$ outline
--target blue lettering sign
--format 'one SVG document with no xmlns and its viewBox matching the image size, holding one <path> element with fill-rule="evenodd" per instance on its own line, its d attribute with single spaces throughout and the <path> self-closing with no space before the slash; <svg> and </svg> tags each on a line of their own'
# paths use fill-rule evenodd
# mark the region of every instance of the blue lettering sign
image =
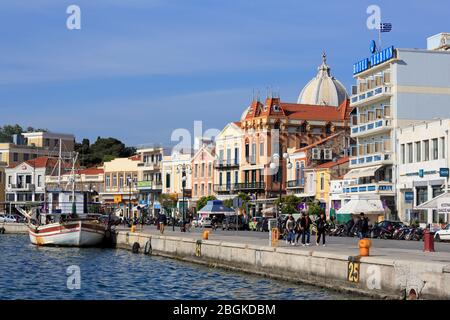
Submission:
<svg viewBox="0 0 450 320">
<path fill-rule="evenodd" d="M 392 46 L 388 48 L 374 54 L 369 58 L 371 59 L 365 59 L 360 61 L 353 65 L 353 74 L 355 75 L 390 60 L 394 58 L 395 52 L 394 47 Z"/>
<path fill-rule="evenodd" d="M 440 172 L 440 177 L 444 177 L 448 178 L 450 174 L 450 172 L 449 168 L 440 168 L 439 174 Z"/>
<path fill-rule="evenodd" d="M 412 192 L 405 192 L 405 202 L 408 203 L 412 203 L 414 198 L 414 193 Z"/>
</svg>

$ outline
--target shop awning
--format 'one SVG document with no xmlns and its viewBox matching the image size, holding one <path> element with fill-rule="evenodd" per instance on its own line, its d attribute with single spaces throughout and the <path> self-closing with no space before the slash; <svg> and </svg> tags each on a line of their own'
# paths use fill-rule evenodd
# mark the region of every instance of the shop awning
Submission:
<svg viewBox="0 0 450 320">
<path fill-rule="evenodd" d="M 383 204 L 381 200 L 356 199 L 354 199 L 343 205 L 337 212 L 337 214 L 358 214 L 362 213 L 367 214 L 385 214 L 390 209 L 384 208 Z"/>
<path fill-rule="evenodd" d="M 344 177 L 345 180 L 349 180 L 367 177 L 374 177 L 377 170 L 378 170 L 383 167 L 382 166 L 383 165 L 378 166 L 375 166 L 363 168 L 355 169 L 350 170 Z"/>
<path fill-rule="evenodd" d="M 198 214 L 203 215 L 228 215 L 226 216 L 235 215 L 235 210 L 224 206 L 222 201 L 218 200 L 207 201 L 207 205 L 200 210 L 199 209 Z"/>
<path fill-rule="evenodd" d="M 418 209 L 434 209 L 445 210 L 445 207 L 449 207 L 450 203 L 450 193 L 446 192 L 416 207 Z"/>
</svg>

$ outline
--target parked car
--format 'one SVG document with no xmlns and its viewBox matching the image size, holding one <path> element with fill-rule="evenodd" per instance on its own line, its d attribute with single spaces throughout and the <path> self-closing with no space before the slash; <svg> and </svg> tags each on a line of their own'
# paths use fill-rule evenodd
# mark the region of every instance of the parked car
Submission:
<svg viewBox="0 0 450 320">
<path fill-rule="evenodd" d="M 445 228 L 440 230 L 436 232 L 434 237 L 437 242 L 442 241 L 450 241 L 450 224 L 445 227 Z"/>
<path fill-rule="evenodd" d="M 16 223 L 17 221 L 16 217 L 12 215 L 7 215 L 1 214 L 0 217 L 0 222 L 2 223 L 6 222 L 7 223 Z"/>
<path fill-rule="evenodd" d="M 199 221 L 198 223 L 199 227 L 206 228 L 211 228 L 212 226 L 211 222 L 211 218 L 207 217 L 202 217 Z"/>
<path fill-rule="evenodd" d="M 259 222 L 264 218 L 261 217 L 254 217 L 254 219 L 253 217 L 249 223 L 249 230 L 252 231 L 257 231 L 257 227 Z"/>
</svg>

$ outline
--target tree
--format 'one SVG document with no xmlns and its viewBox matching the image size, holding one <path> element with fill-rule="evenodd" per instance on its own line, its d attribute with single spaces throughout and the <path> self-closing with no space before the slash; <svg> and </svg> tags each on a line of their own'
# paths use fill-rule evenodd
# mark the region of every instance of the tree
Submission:
<svg viewBox="0 0 450 320">
<path fill-rule="evenodd" d="M 291 214 L 298 213 L 297 206 L 301 203 L 301 199 L 293 195 L 289 195 L 282 198 L 281 205 L 281 209 L 282 214 Z M 275 205 L 280 206 L 280 201 L 278 198 L 275 202 Z"/>
<path fill-rule="evenodd" d="M 233 200 L 231 199 L 227 199 L 223 201 L 223 205 L 228 208 L 233 208 Z"/>
<path fill-rule="evenodd" d="M 2 128 L 0 125 L 0 143 L 12 143 L 13 141 L 13 135 L 17 134 L 21 134 L 25 132 L 46 132 L 49 130 L 45 129 L 36 129 L 32 127 L 28 127 L 24 130 L 20 125 L 16 124 L 14 125 L 4 125 Z"/>
<path fill-rule="evenodd" d="M 325 210 L 321 207 L 319 203 L 315 202 L 313 202 L 308 204 L 308 214 L 312 216 L 320 216 L 320 214 L 325 213 Z"/>
<path fill-rule="evenodd" d="M 160 201 L 161 206 L 165 211 L 169 211 L 169 212 L 174 208 L 175 208 L 178 201 L 178 197 L 177 194 L 161 194 L 159 198 L 159 203 Z"/>
<path fill-rule="evenodd" d="M 110 161 L 118 157 L 129 157 L 136 153 L 136 149 L 132 147 L 126 147 L 124 143 L 117 139 L 113 138 L 104 138 L 98 137 L 94 144 L 90 144 L 89 139 L 83 139 L 82 143 L 77 143 L 75 149 L 80 155 L 80 161 L 82 166 L 90 167 L 98 165 L 102 163 Z"/>
<path fill-rule="evenodd" d="M 214 196 L 208 196 L 204 197 L 201 197 L 197 202 L 196 207 L 197 211 L 201 210 L 204 206 L 205 207 L 208 201 L 216 200 L 218 199 Z"/>
</svg>

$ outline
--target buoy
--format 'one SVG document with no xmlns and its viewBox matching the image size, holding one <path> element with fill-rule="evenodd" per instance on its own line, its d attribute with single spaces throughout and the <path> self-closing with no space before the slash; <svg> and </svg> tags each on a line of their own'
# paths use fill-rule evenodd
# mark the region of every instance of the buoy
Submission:
<svg viewBox="0 0 450 320">
<path fill-rule="evenodd" d="M 359 244 L 360 256 L 369 256 L 370 246 L 371 248 L 372 244 L 371 240 L 367 239 L 363 239 L 359 241 Z"/>
<path fill-rule="evenodd" d="M 209 235 L 210 231 L 207 230 L 203 232 L 203 240 L 208 240 L 209 239 Z"/>
<path fill-rule="evenodd" d="M 132 252 L 136 254 L 139 253 L 140 245 L 138 242 L 135 242 L 132 247 Z"/>
<path fill-rule="evenodd" d="M 151 240 L 148 240 L 146 243 L 144 250 L 144 254 L 149 255 L 153 254 L 152 253 L 152 249 Z"/>
</svg>

